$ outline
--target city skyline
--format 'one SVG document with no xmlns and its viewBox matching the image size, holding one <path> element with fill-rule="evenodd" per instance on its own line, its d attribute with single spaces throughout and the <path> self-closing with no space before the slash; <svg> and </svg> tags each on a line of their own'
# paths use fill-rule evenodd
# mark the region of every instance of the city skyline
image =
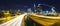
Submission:
<svg viewBox="0 0 60 26">
<path fill-rule="evenodd" d="M 36 5 L 37 4 L 45 4 L 50 5 L 55 7 L 58 12 L 60 10 L 59 6 L 60 8 L 60 3 L 59 5 L 60 0 L 0 0 L 0 9 L 8 9 L 6 10 L 14 8 L 12 9 L 21 9 L 26 10 L 26 8 L 32 8 L 35 2 Z"/>
</svg>

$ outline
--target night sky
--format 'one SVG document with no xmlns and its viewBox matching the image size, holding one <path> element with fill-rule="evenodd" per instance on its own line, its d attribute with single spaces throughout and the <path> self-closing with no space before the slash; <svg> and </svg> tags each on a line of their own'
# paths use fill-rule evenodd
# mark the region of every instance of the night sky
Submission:
<svg viewBox="0 0 60 26">
<path fill-rule="evenodd" d="M 56 11 L 57 9 L 59 12 L 60 8 L 60 0 L 0 0 L 0 9 L 24 9 L 32 7 L 34 3 L 39 4 L 39 3 L 42 4 L 46 4 L 51 5 L 56 7 Z M 36 2 L 35 3 L 35 1 L 36 1 Z"/>
</svg>

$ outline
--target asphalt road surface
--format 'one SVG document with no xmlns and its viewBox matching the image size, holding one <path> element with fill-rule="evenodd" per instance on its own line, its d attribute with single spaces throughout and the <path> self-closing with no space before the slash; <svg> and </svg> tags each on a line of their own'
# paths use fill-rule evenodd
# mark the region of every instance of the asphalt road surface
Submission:
<svg viewBox="0 0 60 26">
<path fill-rule="evenodd" d="M 22 21 L 24 17 L 26 14 L 27 13 L 20 15 L 14 19 L 11 20 L 5 23 L 1 24 L 0 25 L 1 26 L 21 26 Z"/>
</svg>

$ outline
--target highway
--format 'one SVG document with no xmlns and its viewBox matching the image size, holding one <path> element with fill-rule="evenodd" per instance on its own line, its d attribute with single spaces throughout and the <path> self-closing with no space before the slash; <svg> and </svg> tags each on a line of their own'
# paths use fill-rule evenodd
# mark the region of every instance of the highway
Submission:
<svg viewBox="0 0 60 26">
<path fill-rule="evenodd" d="M 20 15 L 14 19 L 11 20 L 5 23 L 1 24 L 0 25 L 1 26 L 21 26 L 22 21 L 24 17 L 26 14 L 27 13 Z"/>
<path fill-rule="evenodd" d="M 56 17 L 48 16 L 40 15 L 32 14 L 28 14 L 30 18 L 36 22 L 45 26 L 49 26 L 54 24 L 55 23 L 60 22 L 60 17 Z"/>
<path fill-rule="evenodd" d="M 48 26 L 53 24 L 59 21 L 60 19 L 60 17 L 55 17 L 45 16 L 41 15 L 31 14 L 23 13 L 25 14 L 20 15 L 13 19 L 2 24 L 0 24 L 0 26 L 24 26 L 22 23 L 25 16 L 26 14 L 28 16 L 37 23 L 39 23 L 43 25 Z M 27 19 L 26 17 L 25 20 Z"/>
</svg>

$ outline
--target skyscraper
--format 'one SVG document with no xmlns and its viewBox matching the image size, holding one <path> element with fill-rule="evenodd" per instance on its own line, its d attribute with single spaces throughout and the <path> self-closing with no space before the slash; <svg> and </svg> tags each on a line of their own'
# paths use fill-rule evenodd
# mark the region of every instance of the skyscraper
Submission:
<svg viewBox="0 0 60 26">
<path fill-rule="evenodd" d="M 39 15 L 42 10 L 40 4 L 38 4 L 38 6 L 36 8 L 36 14 L 37 12 Z"/>
</svg>

